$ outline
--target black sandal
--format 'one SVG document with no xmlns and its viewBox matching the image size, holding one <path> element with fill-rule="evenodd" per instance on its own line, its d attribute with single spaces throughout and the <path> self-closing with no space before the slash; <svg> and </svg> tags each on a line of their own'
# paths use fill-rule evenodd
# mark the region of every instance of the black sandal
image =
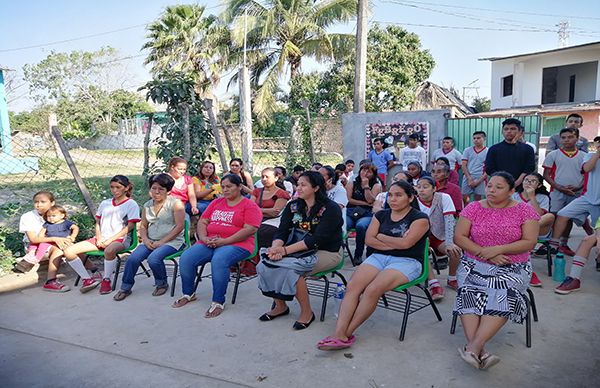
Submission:
<svg viewBox="0 0 600 388">
<path fill-rule="evenodd" d="M 313 313 L 312 317 L 309 322 L 305 323 L 297 321 L 294 323 L 293 328 L 295 330 L 303 330 L 309 327 L 315 319 L 315 314 Z"/>
<path fill-rule="evenodd" d="M 121 301 L 123 300 L 130 295 L 131 295 L 132 291 L 119 290 L 114 296 L 113 299 L 116 301 Z"/>
<path fill-rule="evenodd" d="M 169 288 L 169 287 L 167 284 L 166 286 L 156 287 L 152 294 L 152 296 L 160 296 L 165 294 Z"/>
<path fill-rule="evenodd" d="M 285 311 L 279 314 L 273 315 L 271 315 L 267 313 L 264 314 L 259 317 L 259 320 L 264 322 L 269 321 L 270 321 L 279 317 L 285 316 L 289 314 L 290 313 L 289 306 Z"/>
</svg>

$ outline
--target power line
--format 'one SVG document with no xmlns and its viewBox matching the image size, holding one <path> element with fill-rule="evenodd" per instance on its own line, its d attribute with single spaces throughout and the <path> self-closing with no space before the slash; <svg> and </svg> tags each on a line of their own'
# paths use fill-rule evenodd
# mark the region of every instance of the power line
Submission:
<svg viewBox="0 0 600 388">
<path fill-rule="evenodd" d="M 12 52 L 30 49 L 43 47 L 55 45 L 77 41 L 110 34 L 129 30 L 137 28 L 144 26 L 144 27 L 153 22 L 151 21 L 146 23 L 130 26 L 108 31 L 106 31 L 88 35 L 56 41 L 26 46 L 21 47 L 4 49 L 0 49 L 0 53 L 7 52 Z M 208 10 L 222 7 L 225 5 L 216 5 L 218 6 L 206 7 L 205 10 Z"/>
<path fill-rule="evenodd" d="M 407 23 L 399 22 L 376 21 L 375 22 L 383 24 L 387 24 L 403 26 L 409 26 L 424 27 L 446 29 L 469 30 L 495 31 L 523 32 L 527 32 L 544 33 L 550 32 L 554 33 L 556 31 L 550 30 L 545 30 L 539 29 L 535 30 L 529 29 L 504 28 L 484 27 L 455 26 L 444 25 L 428 24 Z"/>
<path fill-rule="evenodd" d="M 577 19 L 581 19 L 600 20 L 600 17 L 585 16 L 579 15 L 569 15 L 553 14 L 549 14 L 534 12 L 523 11 L 513 10 L 506 10 L 485 8 L 481 8 L 437 3 L 426 2 L 409 0 L 407 2 L 432 6 L 451 8 L 483 11 L 499 13 L 515 15 L 514 14 L 528 15 L 548 17 L 568 18 Z M 381 0 L 387 2 L 397 2 L 395 1 L 389 1 Z"/>
</svg>

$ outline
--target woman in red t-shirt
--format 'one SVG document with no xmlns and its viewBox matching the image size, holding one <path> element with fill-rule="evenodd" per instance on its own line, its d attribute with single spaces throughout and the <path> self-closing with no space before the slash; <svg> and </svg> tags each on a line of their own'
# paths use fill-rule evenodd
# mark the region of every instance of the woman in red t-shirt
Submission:
<svg viewBox="0 0 600 388">
<path fill-rule="evenodd" d="M 229 279 L 229 267 L 248 257 L 254 248 L 254 235 L 262 220 L 262 213 L 260 209 L 255 203 L 241 195 L 242 182 L 239 176 L 230 174 L 224 177 L 221 181 L 223 196 L 212 201 L 208 207 L 202 214 L 197 227 L 198 242 L 183 253 L 180 259 L 180 268 L 183 296 L 173 303 L 173 308 L 181 307 L 192 301 L 196 300 L 195 291 L 195 282 L 198 266 L 211 262 L 211 267 L 213 290 L 212 302 L 205 315 L 206 319 L 220 315 L 224 308 L 225 296 Z"/>
<path fill-rule="evenodd" d="M 168 161 L 168 174 L 175 180 L 175 184 L 169 195 L 171 196 L 180 199 L 185 206 L 186 212 L 191 215 L 195 215 L 199 213 L 197 206 L 197 200 L 192 179 L 189 175 L 185 175 L 187 168 L 187 162 L 185 159 L 178 157 L 174 157 Z"/>
</svg>

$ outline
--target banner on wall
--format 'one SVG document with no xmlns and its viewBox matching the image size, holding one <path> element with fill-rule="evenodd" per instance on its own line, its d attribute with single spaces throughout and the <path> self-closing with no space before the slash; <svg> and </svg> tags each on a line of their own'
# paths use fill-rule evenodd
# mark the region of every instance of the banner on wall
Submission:
<svg viewBox="0 0 600 388">
<path fill-rule="evenodd" d="M 365 158 L 372 149 L 372 139 L 383 137 L 387 146 L 386 150 L 394 155 L 398 158 L 400 149 L 407 146 L 408 136 L 414 133 L 419 134 L 421 139 L 421 145 L 426 151 L 427 160 L 429 160 L 428 144 L 429 140 L 429 122 L 396 122 L 392 123 L 368 123 L 365 128 L 366 150 Z"/>
</svg>

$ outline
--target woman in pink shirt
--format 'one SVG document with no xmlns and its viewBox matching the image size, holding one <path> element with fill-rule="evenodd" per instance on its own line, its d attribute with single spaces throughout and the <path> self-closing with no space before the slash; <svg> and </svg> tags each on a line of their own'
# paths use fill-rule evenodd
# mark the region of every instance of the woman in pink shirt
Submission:
<svg viewBox="0 0 600 388">
<path fill-rule="evenodd" d="M 486 188 L 486 199 L 470 203 L 462 212 L 456 228 L 454 242 L 465 252 L 457 273 L 458 288 L 454 311 L 460 317 L 467 342 L 464 348 L 459 348 L 459 352 L 464 361 L 479 369 L 487 369 L 500 361 L 499 357 L 486 352 L 484 346 L 499 331 L 509 318 L 515 322 L 522 323 L 528 312 L 526 301 L 522 295 L 527 289 L 531 277 L 532 269 L 529 258 L 529 251 L 535 247 L 539 230 L 539 216 L 529 204 L 512 200 L 515 185 L 513 176 L 505 172 L 496 172 L 490 179 Z"/>
<path fill-rule="evenodd" d="M 173 303 L 173 308 L 184 307 L 189 302 L 196 300 L 195 291 L 195 282 L 198 266 L 211 262 L 211 268 L 213 291 L 212 302 L 205 315 L 206 319 L 220 315 L 224 308 L 225 296 L 229 279 L 229 268 L 249 256 L 254 249 L 254 235 L 261 223 L 263 215 L 259 207 L 252 201 L 242 196 L 241 191 L 242 182 L 240 176 L 229 174 L 222 178 L 221 182 L 223 197 L 213 200 L 202 214 L 197 227 L 198 242 L 183 253 L 180 259 L 180 266 L 183 296 Z"/>
<path fill-rule="evenodd" d="M 192 177 L 186 175 L 187 167 L 187 162 L 185 159 L 178 157 L 174 157 L 168 161 L 168 174 L 175 180 L 175 184 L 169 195 L 178 199 L 185 205 L 186 212 L 190 215 L 195 215 L 199 213 L 195 191 Z"/>
</svg>

